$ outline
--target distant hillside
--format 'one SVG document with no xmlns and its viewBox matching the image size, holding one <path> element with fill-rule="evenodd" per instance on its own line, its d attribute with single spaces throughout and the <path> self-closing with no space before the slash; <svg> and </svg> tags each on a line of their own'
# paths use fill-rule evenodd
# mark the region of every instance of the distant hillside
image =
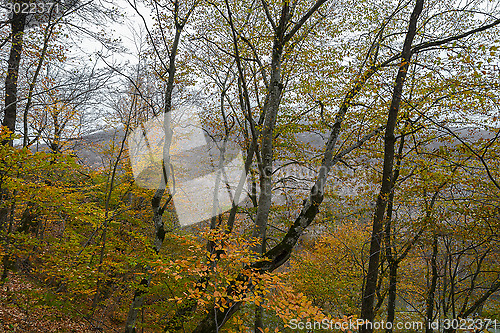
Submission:
<svg viewBox="0 0 500 333">
<path fill-rule="evenodd" d="M 78 139 L 72 140 L 64 144 L 63 151 L 69 151 L 76 155 L 80 163 L 90 168 L 96 169 L 103 166 L 102 152 L 110 147 L 113 142 L 116 148 L 120 145 L 125 133 L 123 128 L 117 128 L 96 132 Z M 326 133 L 318 133 L 306 132 L 296 134 L 297 141 L 309 147 L 311 151 L 321 151 L 324 147 L 329 134 Z M 474 142 L 480 139 L 491 139 L 495 136 L 495 132 L 491 132 L 484 130 L 472 129 L 462 129 L 458 130 L 454 129 L 454 132 L 467 142 Z M 423 146 L 430 150 L 438 149 L 444 145 L 450 147 L 460 142 L 442 130 L 436 133 L 438 139 L 428 142 Z M 287 176 L 294 173 L 305 178 L 312 178 L 315 174 L 311 170 L 295 165 L 291 165 L 278 174 Z M 178 161 L 182 161 L 182 165 L 188 166 L 192 166 L 200 163 L 200 154 L 199 149 L 194 149 L 179 157 Z M 206 135 L 205 138 L 208 143 L 209 150 L 213 150 L 215 145 L 210 136 Z M 47 145 L 43 144 L 44 145 L 32 146 L 32 150 L 47 151 L 48 149 Z M 211 154 L 211 164 L 217 165 L 218 158 Z M 231 155 L 234 156 L 236 147 L 230 144 Z M 279 161 L 275 163 L 275 168 L 281 164 Z M 203 172 L 209 172 L 208 169 Z"/>
</svg>

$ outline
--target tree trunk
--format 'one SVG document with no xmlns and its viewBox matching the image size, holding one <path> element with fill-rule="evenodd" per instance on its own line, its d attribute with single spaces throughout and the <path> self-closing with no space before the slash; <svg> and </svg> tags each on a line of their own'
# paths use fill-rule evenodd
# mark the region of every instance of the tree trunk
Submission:
<svg viewBox="0 0 500 333">
<path fill-rule="evenodd" d="M 254 332 L 256 333 L 260 333 L 264 331 L 263 315 L 264 311 L 263 307 L 261 306 L 256 306 L 255 313 Z"/>
<path fill-rule="evenodd" d="M 411 57 L 411 45 L 415 36 L 417 28 L 417 21 L 423 7 L 423 0 L 417 0 L 411 16 L 408 30 L 403 47 L 402 58 L 396 79 L 391 104 L 389 111 L 385 135 L 384 159 L 384 163 L 381 189 L 378 196 L 375 210 L 369 256 L 369 265 L 367 273 L 366 283 L 364 288 L 361 309 L 361 319 L 366 321 L 373 322 L 375 314 L 373 310 L 374 300 L 377 285 L 379 266 L 379 260 L 381 247 L 383 223 L 388 198 L 391 191 L 392 183 L 392 175 L 395 150 L 395 127 L 402 97 L 402 92 Z M 373 332 L 373 328 L 365 324 L 360 328 L 360 333 L 369 333 Z"/>
<path fill-rule="evenodd" d="M 431 325 L 433 317 L 435 294 L 437 283 L 438 277 L 437 264 L 438 242 L 438 238 L 436 233 L 433 238 L 432 254 L 431 259 L 431 283 L 427 299 L 426 312 L 426 333 L 432 333 L 434 332 Z"/>
<path fill-rule="evenodd" d="M 23 37 L 25 28 L 26 14 L 14 12 L 11 22 L 12 43 L 9 58 L 7 64 L 8 65 L 7 74 L 5 81 L 5 102 L 4 117 L 2 122 L 2 126 L 5 126 L 10 132 L 15 133 L 15 129 L 17 112 L 17 94 L 19 70 L 23 46 Z M 3 144 L 8 144 L 13 145 L 13 139 L 4 140 Z"/>
<path fill-rule="evenodd" d="M 399 262 L 404 258 L 404 254 L 401 258 L 396 258 L 396 252 L 392 242 L 392 221 L 394 197 L 394 189 L 397 179 L 399 178 L 402 159 L 405 140 L 405 136 L 404 132 L 401 136 L 397 157 L 396 167 L 392 179 L 392 187 L 387 208 L 387 214 L 385 230 L 385 236 L 386 258 L 388 262 L 389 270 L 389 284 L 387 310 L 387 322 L 394 323 L 397 291 L 397 273 Z M 393 333 L 393 327 L 392 325 L 386 329 L 386 333 Z"/>
<path fill-rule="evenodd" d="M 49 45 L 49 41 L 53 34 L 53 30 L 56 24 L 47 24 L 44 33 L 44 41 L 42 49 L 38 62 L 37 67 L 34 73 L 28 89 L 28 94 L 24 108 L 23 115 L 23 147 L 25 147 L 29 144 L 29 140 L 28 117 L 29 111 L 32 104 L 34 91 L 36 83 L 46 57 Z"/>
<path fill-rule="evenodd" d="M 395 261 L 389 263 L 389 289 L 388 293 L 387 316 L 387 322 L 394 323 L 395 315 L 397 283 L 397 273 L 398 263 Z M 391 325 L 391 328 L 387 328 L 386 331 L 387 333 L 391 333 L 393 329 Z"/>
<path fill-rule="evenodd" d="M 175 84 L 176 62 L 176 58 L 182 32 L 185 25 L 196 5 L 192 5 L 185 18 L 181 20 L 177 11 L 175 13 L 175 35 L 170 49 L 168 66 L 167 70 L 168 76 L 164 97 L 164 134 L 165 136 L 163 148 L 162 173 L 160 183 L 151 201 L 153 216 L 152 220 L 155 230 L 154 235 L 153 248 L 156 254 L 160 252 L 166 233 L 164 228 L 163 217 L 163 213 L 171 199 L 173 194 L 172 193 L 162 206 L 162 199 L 167 189 L 167 185 L 170 178 L 170 150 L 173 133 L 171 123 L 172 96 Z M 132 303 L 128 313 L 125 328 L 125 333 L 132 333 L 137 331 L 135 329 L 138 311 L 142 308 L 144 300 L 145 289 L 148 288 L 151 280 L 151 275 L 149 272 L 147 276 L 142 278 L 140 283 L 141 287 L 135 291 Z M 178 8 L 178 0 L 173 3 Z"/>
<path fill-rule="evenodd" d="M 254 331 L 255 333 L 259 333 L 264 332 L 264 325 L 263 321 L 264 309 L 261 305 L 257 305 L 255 311 Z M 265 247 L 265 243 L 263 244 L 261 255 L 265 252 L 266 248 Z"/>
<path fill-rule="evenodd" d="M 273 147 L 274 130 L 280 103 L 283 86 L 281 79 L 281 66 L 284 43 L 284 37 L 286 26 L 290 18 L 289 9 L 289 3 L 283 2 L 279 24 L 276 29 L 274 38 L 272 54 L 271 71 L 268 105 L 265 106 L 265 115 L 262 136 L 261 154 L 262 164 L 260 178 L 260 191 L 258 203 L 258 208 L 255 221 L 256 226 L 253 231 L 252 237 L 259 238 L 261 242 L 260 249 L 254 248 L 256 252 L 263 253 L 263 248 L 265 248 L 266 232 L 269 213 L 271 205 L 272 197 Z"/>
</svg>

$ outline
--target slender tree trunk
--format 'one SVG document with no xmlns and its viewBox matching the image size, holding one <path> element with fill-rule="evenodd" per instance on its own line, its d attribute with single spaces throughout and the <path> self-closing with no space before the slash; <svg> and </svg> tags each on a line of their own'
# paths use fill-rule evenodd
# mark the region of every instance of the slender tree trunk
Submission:
<svg viewBox="0 0 500 333">
<path fill-rule="evenodd" d="M 50 37 L 52 36 L 53 30 L 56 24 L 48 24 L 44 32 L 44 41 L 41 53 L 38 59 L 38 63 L 29 86 L 26 102 L 23 113 L 23 147 L 26 147 L 29 143 L 29 139 L 28 116 L 30 108 L 32 104 L 34 90 L 37 82 L 38 77 L 42 68 L 48 50 Z"/>
<path fill-rule="evenodd" d="M 389 263 L 389 289 L 388 293 L 387 316 L 387 322 L 394 323 L 395 315 L 397 283 L 397 273 L 398 263 L 395 261 Z M 391 328 L 387 328 L 386 331 L 388 333 L 392 332 L 392 325 Z"/>
<path fill-rule="evenodd" d="M 163 149 L 162 172 L 160 184 L 153 197 L 151 202 L 153 214 L 152 220 L 155 229 L 153 247 L 156 254 L 160 252 L 166 233 L 164 227 L 163 218 L 163 214 L 168 204 L 172 198 L 172 194 L 162 206 L 162 199 L 166 190 L 170 175 L 170 148 L 173 134 L 171 123 L 172 96 L 174 88 L 174 81 L 176 70 L 175 63 L 181 35 L 185 23 L 191 12 L 191 10 L 181 25 L 177 23 L 174 39 L 170 51 L 168 69 L 168 78 L 165 93 L 164 116 L 164 131 L 165 137 Z M 125 327 L 125 333 L 136 333 L 136 323 L 138 315 L 138 311 L 143 307 L 145 290 L 149 286 L 151 279 L 151 275 L 149 272 L 148 275 L 142 278 L 140 284 L 141 288 L 136 290 L 127 316 Z M 175 1 L 176 9 L 179 2 Z M 175 15 L 179 15 L 177 11 Z M 179 17 L 175 17 L 178 21 Z"/>
<path fill-rule="evenodd" d="M 264 309 L 261 305 L 257 305 L 255 309 L 255 313 L 254 330 L 255 333 L 259 333 L 264 332 L 264 324 L 263 319 L 264 313 Z M 266 251 L 265 244 L 265 242 L 262 248 L 261 256 Z"/>
<path fill-rule="evenodd" d="M 384 163 L 381 189 L 378 196 L 375 211 L 371 238 L 369 264 L 365 287 L 363 293 L 361 312 L 361 319 L 366 321 L 373 322 L 375 314 L 373 310 L 375 293 L 377 285 L 379 266 L 379 260 L 381 247 L 383 224 L 386 207 L 392 184 L 392 177 L 395 148 L 395 127 L 402 97 L 403 88 L 411 57 L 411 45 L 416 34 L 418 18 L 423 8 L 424 0 L 417 0 L 411 16 L 408 30 L 403 47 L 402 58 L 395 82 L 391 104 L 389 111 L 385 134 Z M 369 333 L 373 332 L 373 328 L 369 325 L 364 324 L 360 329 L 360 333 Z"/>
<path fill-rule="evenodd" d="M 389 270 L 389 284 L 387 310 L 387 322 L 394 323 L 397 291 L 397 272 L 400 259 L 396 257 L 395 248 L 393 247 L 392 236 L 392 221 L 394 197 L 395 195 L 394 190 L 397 179 L 399 178 L 402 159 L 405 140 L 405 134 L 402 134 L 398 150 L 396 166 L 392 180 L 392 187 L 387 208 L 387 214 L 385 230 L 385 236 L 386 258 L 388 262 Z M 386 329 L 386 333 L 393 333 L 393 327 L 392 325 Z"/>
<path fill-rule="evenodd" d="M 255 226 L 252 237 L 260 239 L 260 244 L 255 247 L 254 251 L 261 255 L 265 253 L 266 245 L 267 224 L 272 201 L 272 182 L 273 160 L 273 148 L 274 130 L 277 118 L 283 86 L 281 79 L 281 66 L 286 26 L 290 18 L 289 9 L 289 3 L 283 2 L 279 23 L 275 31 L 275 35 L 273 43 L 271 69 L 270 85 L 268 95 L 268 103 L 265 107 L 264 126 L 262 133 L 262 145 L 261 149 L 262 165 L 260 176 L 260 191 Z M 255 313 L 254 330 L 256 333 L 264 329 L 263 320 L 264 309 L 260 306 L 256 306 Z"/>
<path fill-rule="evenodd" d="M 267 223 L 272 200 L 273 142 L 275 125 L 279 108 L 283 85 L 281 81 L 281 66 L 284 43 L 284 36 L 287 23 L 290 17 L 289 10 L 289 4 L 285 1 L 283 4 L 279 23 L 276 29 L 273 44 L 271 67 L 271 75 L 270 80 L 268 105 L 264 107 L 265 111 L 264 126 L 263 125 L 261 150 L 262 166 L 260 172 L 260 191 L 258 203 L 258 207 L 255 221 L 256 225 L 253 231 L 252 237 L 261 239 L 260 249 L 254 248 L 256 252 L 262 253 L 265 247 Z"/>
<path fill-rule="evenodd" d="M 254 331 L 255 333 L 259 333 L 263 332 L 264 328 L 263 318 L 264 310 L 262 306 L 256 306 L 255 313 Z"/>
<path fill-rule="evenodd" d="M 237 209 L 240 197 L 251 166 L 253 162 L 253 158 L 257 150 L 258 145 L 257 143 L 259 132 L 256 128 L 254 119 L 253 119 L 247 83 L 243 69 L 239 50 L 237 33 L 234 25 L 232 13 L 229 2 L 225 0 L 225 4 L 227 12 L 227 18 L 230 26 L 233 42 L 234 56 L 238 71 L 238 86 L 240 106 L 247 119 L 251 134 L 251 141 L 250 146 L 247 151 L 247 157 L 245 163 L 244 175 L 241 176 L 240 180 L 235 192 L 232 208 L 229 215 L 227 223 L 227 228 L 226 232 L 229 233 L 233 230 Z M 252 195 L 249 195 L 256 208 L 256 195 L 252 190 Z M 265 119 L 261 116 L 258 124 Z M 252 178 L 252 186 L 256 186 L 254 181 Z M 246 138 L 248 138 L 246 132 L 244 134 Z M 268 96 L 266 96 L 266 101 L 268 100 Z"/>
<path fill-rule="evenodd" d="M 438 242 L 438 236 L 434 233 L 433 239 L 432 252 L 430 266 L 431 264 L 431 282 L 428 294 L 426 308 L 426 333 L 432 333 L 434 332 L 431 325 L 433 318 L 434 305 L 435 297 L 435 293 L 437 285 L 438 275 L 437 264 Z"/>
<path fill-rule="evenodd" d="M 9 58 L 7 64 L 8 67 L 5 82 L 5 102 L 4 117 L 2 122 L 2 126 L 5 126 L 10 132 L 15 133 L 17 110 L 17 103 L 18 99 L 17 94 L 19 70 L 23 46 L 23 37 L 25 28 L 26 14 L 14 12 L 11 23 L 12 41 Z M 2 144 L 8 144 L 13 145 L 13 139 L 9 140 L 5 140 Z"/>
<path fill-rule="evenodd" d="M 155 229 L 153 245 L 153 249 L 157 255 L 160 251 L 166 234 L 164 227 L 163 220 L 163 213 L 171 199 L 172 195 L 168 198 L 166 203 L 162 205 L 161 201 L 166 190 L 166 186 L 170 175 L 170 155 L 169 155 L 172 136 L 173 135 L 170 122 L 170 107 L 167 113 L 165 111 L 164 118 L 165 144 L 163 148 L 164 156 L 162 163 L 162 173 L 159 187 L 155 192 L 152 199 L 153 223 Z M 140 287 L 134 292 L 134 296 L 128 314 L 125 327 L 125 333 L 136 333 L 136 323 L 138 315 L 138 311 L 143 307 L 145 290 L 149 285 L 152 277 L 149 272 L 147 276 L 142 278 L 140 283 Z"/>
<path fill-rule="evenodd" d="M 113 218 L 109 219 L 110 202 L 113 191 L 119 164 L 122 159 L 122 156 L 125 149 L 125 144 L 130 127 L 131 121 L 132 109 L 136 106 L 137 100 L 134 96 L 129 114 L 127 122 L 125 125 L 125 132 L 121 142 L 119 152 L 117 157 L 113 164 L 110 177 L 105 204 L 105 212 L 101 242 L 101 249 L 99 257 L 98 274 L 98 279 L 96 285 L 96 292 L 93 299 L 92 308 L 94 311 L 100 300 L 102 280 L 100 276 L 99 276 L 102 271 L 104 258 L 106 250 L 106 241 L 109 221 Z M 56 134 L 55 141 L 56 141 L 55 145 L 59 146 L 58 138 L 59 134 Z M 59 153 L 58 149 L 53 152 L 55 153 Z"/>
</svg>

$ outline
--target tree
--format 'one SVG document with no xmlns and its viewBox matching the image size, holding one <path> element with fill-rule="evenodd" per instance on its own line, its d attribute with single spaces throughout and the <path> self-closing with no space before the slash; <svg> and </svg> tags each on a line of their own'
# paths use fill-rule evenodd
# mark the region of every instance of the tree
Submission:
<svg viewBox="0 0 500 333">
<path fill-rule="evenodd" d="M 162 43 L 157 46 L 156 41 L 147 27 L 148 34 L 156 59 L 160 62 L 161 66 L 158 72 L 161 80 L 165 82 L 163 113 L 164 117 L 164 130 L 165 136 L 163 150 L 162 172 L 159 186 L 152 198 L 153 222 L 155 229 L 155 233 L 153 245 L 154 251 L 158 254 L 161 248 L 165 235 L 164 223 L 162 219 L 166 208 L 172 197 L 171 194 L 163 205 L 162 200 L 167 184 L 170 180 L 170 162 L 169 155 L 172 133 L 170 117 L 170 113 L 172 108 L 172 95 L 175 87 L 176 65 L 176 60 L 183 30 L 191 17 L 198 4 L 198 1 L 194 1 L 187 4 L 182 4 L 178 1 L 174 1 L 171 8 L 169 8 L 172 12 L 171 22 L 175 29 L 171 41 L 168 39 L 161 39 Z M 142 307 L 144 294 L 144 290 L 138 289 L 135 293 L 129 312 L 126 324 L 125 332 L 135 332 L 136 323 L 138 310 Z M 150 285 L 151 275 L 141 279 L 140 285 L 146 287 Z M 157 28 L 158 28 L 163 38 L 166 33 L 166 28 L 160 20 Z M 145 23 L 145 21 L 136 4 L 129 2 L 132 7 L 142 18 Z M 159 10 L 159 3 L 153 1 L 152 6 L 158 12 Z M 167 53 L 168 62 L 163 62 L 163 52 Z"/>
<path fill-rule="evenodd" d="M 385 132 L 384 159 L 384 165 L 381 189 L 377 198 L 377 203 L 375 209 L 372 234 L 370 247 L 369 264 L 366 281 L 363 292 L 363 298 L 361 310 L 361 318 L 371 322 L 374 318 L 373 307 L 379 268 L 379 258 L 381 250 L 383 222 L 388 200 L 393 182 L 393 170 L 395 139 L 394 134 L 399 110 L 402 98 L 401 97 L 412 54 L 411 49 L 417 30 L 417 25 L 418 19 L 422 11 L 424 2 L 423 0 L 417 0 L 413 11 L 410 18 L 408 31 L 405 38 L 398 73 L 395 81 L 392 100 L 389 110 Z M 372 332 L 365 323 L 359 332 Z"/>
<path fill-rule="evenodd" d="M 20 63 L 23 46 L 23 42 L 26 19 L 26 14 L 20 12 L 18 13 L 14 12 L 11 21 L 11 46 L 9 58 L 7 65 L 7 75 L 5 79 L 5 104 L 4 115 L 2 123 L 11 133 L 15 133 L 15 129 L 17 110 L 17 99 L 18 101 L 17 91 Z M 13 144 L 13 140 L 9 140 L 5 143 Z"/>
</svg>

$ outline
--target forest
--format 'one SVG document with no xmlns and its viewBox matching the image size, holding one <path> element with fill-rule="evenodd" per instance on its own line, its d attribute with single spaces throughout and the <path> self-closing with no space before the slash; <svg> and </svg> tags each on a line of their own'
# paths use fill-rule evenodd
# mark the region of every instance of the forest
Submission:
<svg viewBox="0 0 500 333">
<path fill-rule="evenodd" d="M 0 4 L 0 97 L 2 101 L 0 145 L 0 332 L 187 332 L 191 333 L 246 332 L 401 332 L 500 333 L 500 1 L 489 0 L 2 0 Z"/>
</svg>

